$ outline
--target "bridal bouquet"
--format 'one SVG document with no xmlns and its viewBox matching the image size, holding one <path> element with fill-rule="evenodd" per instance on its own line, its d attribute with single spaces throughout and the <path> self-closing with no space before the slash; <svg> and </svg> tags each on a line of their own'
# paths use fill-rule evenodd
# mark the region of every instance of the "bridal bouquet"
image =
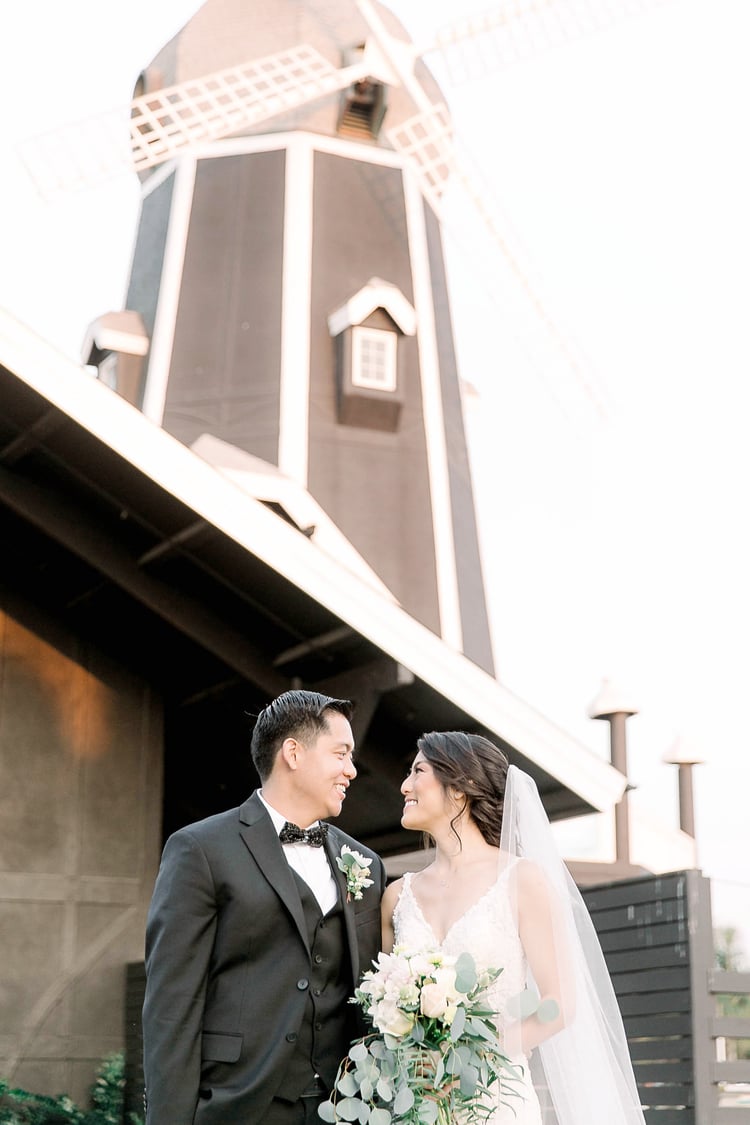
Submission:
<svg viewBox="0 0 750 1125">
<path fill-rule="evenodd" d="M 365 973 L 352 1001 L 360 1005 L 375 1030 L 354 1044 L 339 1068 L 332 1097 L 318 1108 L 320 1117 L 327 1122 L 358 1122 L 362 1125 L 450 1125 L 455 1119 L 468 1123 L 486 1121 L 501 1098 L 513 1094 L 512 1082 L 520 1077 L 520 1070 L 503 1055 L 492 1013 L 487 1006 L 485 991 L 502 970 L 490 970 L 479 974 L 469 953 L 455 958 L 436 949 L 413 953 L 399 946 L 390 954 L 380 953 L 374 969 Z"/>
</svg>

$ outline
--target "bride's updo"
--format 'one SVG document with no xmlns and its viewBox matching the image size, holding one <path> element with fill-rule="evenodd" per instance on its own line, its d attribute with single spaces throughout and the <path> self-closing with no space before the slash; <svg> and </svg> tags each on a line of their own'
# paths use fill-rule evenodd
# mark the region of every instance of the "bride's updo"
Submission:
<svg viewBox="0 0 750 1125">
<path fill-rule="evenodd" d="M 479 735 L 460 732 L 433 732 L 422 735 L 416 744 L 445 789 L 452 789 L 463 795 L 465 802 L 455 819 L 466 809 L 477 825 L 485 841 L 492 846 L 499 847 L 506 780 L 509 763 L 504 753 L 490 741 Z"/>
</svg>

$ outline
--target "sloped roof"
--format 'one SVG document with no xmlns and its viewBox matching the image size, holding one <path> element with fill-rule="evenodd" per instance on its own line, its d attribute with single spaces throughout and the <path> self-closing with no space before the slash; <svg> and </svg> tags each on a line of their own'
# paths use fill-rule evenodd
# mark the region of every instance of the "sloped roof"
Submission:
<svg viewBox="0 0 750 1125">
<path fill-rule="evenodd" d="M 20 581 L 32 568 L 33 535 L 40 535 L 56 560 L 38 596 L 51 599 L 74 563 L 96 575 L 74 605 L 89 606 L 86 628 L 120 632 L 122 643 L 145 621 L 162 623 L 180 637 L 168 643 L 186 660 L 181 676 L 192 677 L 186 653 L 199 652 L 205 678 L 220 680 L 219 664 L 252 684 L 260 702 L 297 682 L 310 686 L 333 685 L 344 672 L 389 662 L 395 671 L 371 757 L 363 758 L 372 788 L 362 783 L 359 816 L 373 818 L 370 838 L 398 850 L 398 783 L 403 758 L 413 748 L 412 733 L 449 727 L 484 731 L 505 747 L 512 759 L 534 776 L 551 817 L 606 809 L 618 800 L 626 784 L 623 776 L 403 611 L 394 601 L 319 547 L 279 510 L 254 498 L 79 367 L 6 314 L 0 313 L 0 514 L 3 542 L 30 552 L 14 571 Z M 159 635 L 132 642 L 133 658 L 156 664 Z M 400 746 L 400 759 L 390 759 L 395 731 L 411 745 Z M 179 677 L 161 650 L 158 662 L 165 676 Z M 3 563 L 6 582 L 14 552 L 5 547 Z"/>
</svg>

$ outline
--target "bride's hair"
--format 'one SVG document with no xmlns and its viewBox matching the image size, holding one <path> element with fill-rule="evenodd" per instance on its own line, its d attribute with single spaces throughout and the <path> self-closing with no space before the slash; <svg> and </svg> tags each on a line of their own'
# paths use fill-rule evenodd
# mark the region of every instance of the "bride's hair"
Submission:
<svg viewBox="0 0 750 1125">
<path fill-rule="evenodd" d="M 466 808 L 488 844 L 499 847 L 507 773 L 509 763 L 504 753 L 490 741 L 479 735 L 453 731 L 425 733 L 417 742 L 417 746 L 445 789 L 451 788 L 464 795 L 464 803 L 452 821 L 452 829 Z"/>
</svg>

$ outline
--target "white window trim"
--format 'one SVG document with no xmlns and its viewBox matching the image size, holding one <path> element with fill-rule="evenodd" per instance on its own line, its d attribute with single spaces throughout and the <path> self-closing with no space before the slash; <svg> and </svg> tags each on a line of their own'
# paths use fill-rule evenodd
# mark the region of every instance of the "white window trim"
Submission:
<svg viewBox="0 0 750 1125">
<path fill-rule="evenodd" d="M 352 385 L 356 387 L 392 392 L 397 390 L 397 334 L 389 330 L 360 326 L 355 326 L 352 330 Z M 384 377 L 381 381 L 369 378 L 363 373 L 363 346 L 369 341 L 384 347 Z"/>
</svg>

